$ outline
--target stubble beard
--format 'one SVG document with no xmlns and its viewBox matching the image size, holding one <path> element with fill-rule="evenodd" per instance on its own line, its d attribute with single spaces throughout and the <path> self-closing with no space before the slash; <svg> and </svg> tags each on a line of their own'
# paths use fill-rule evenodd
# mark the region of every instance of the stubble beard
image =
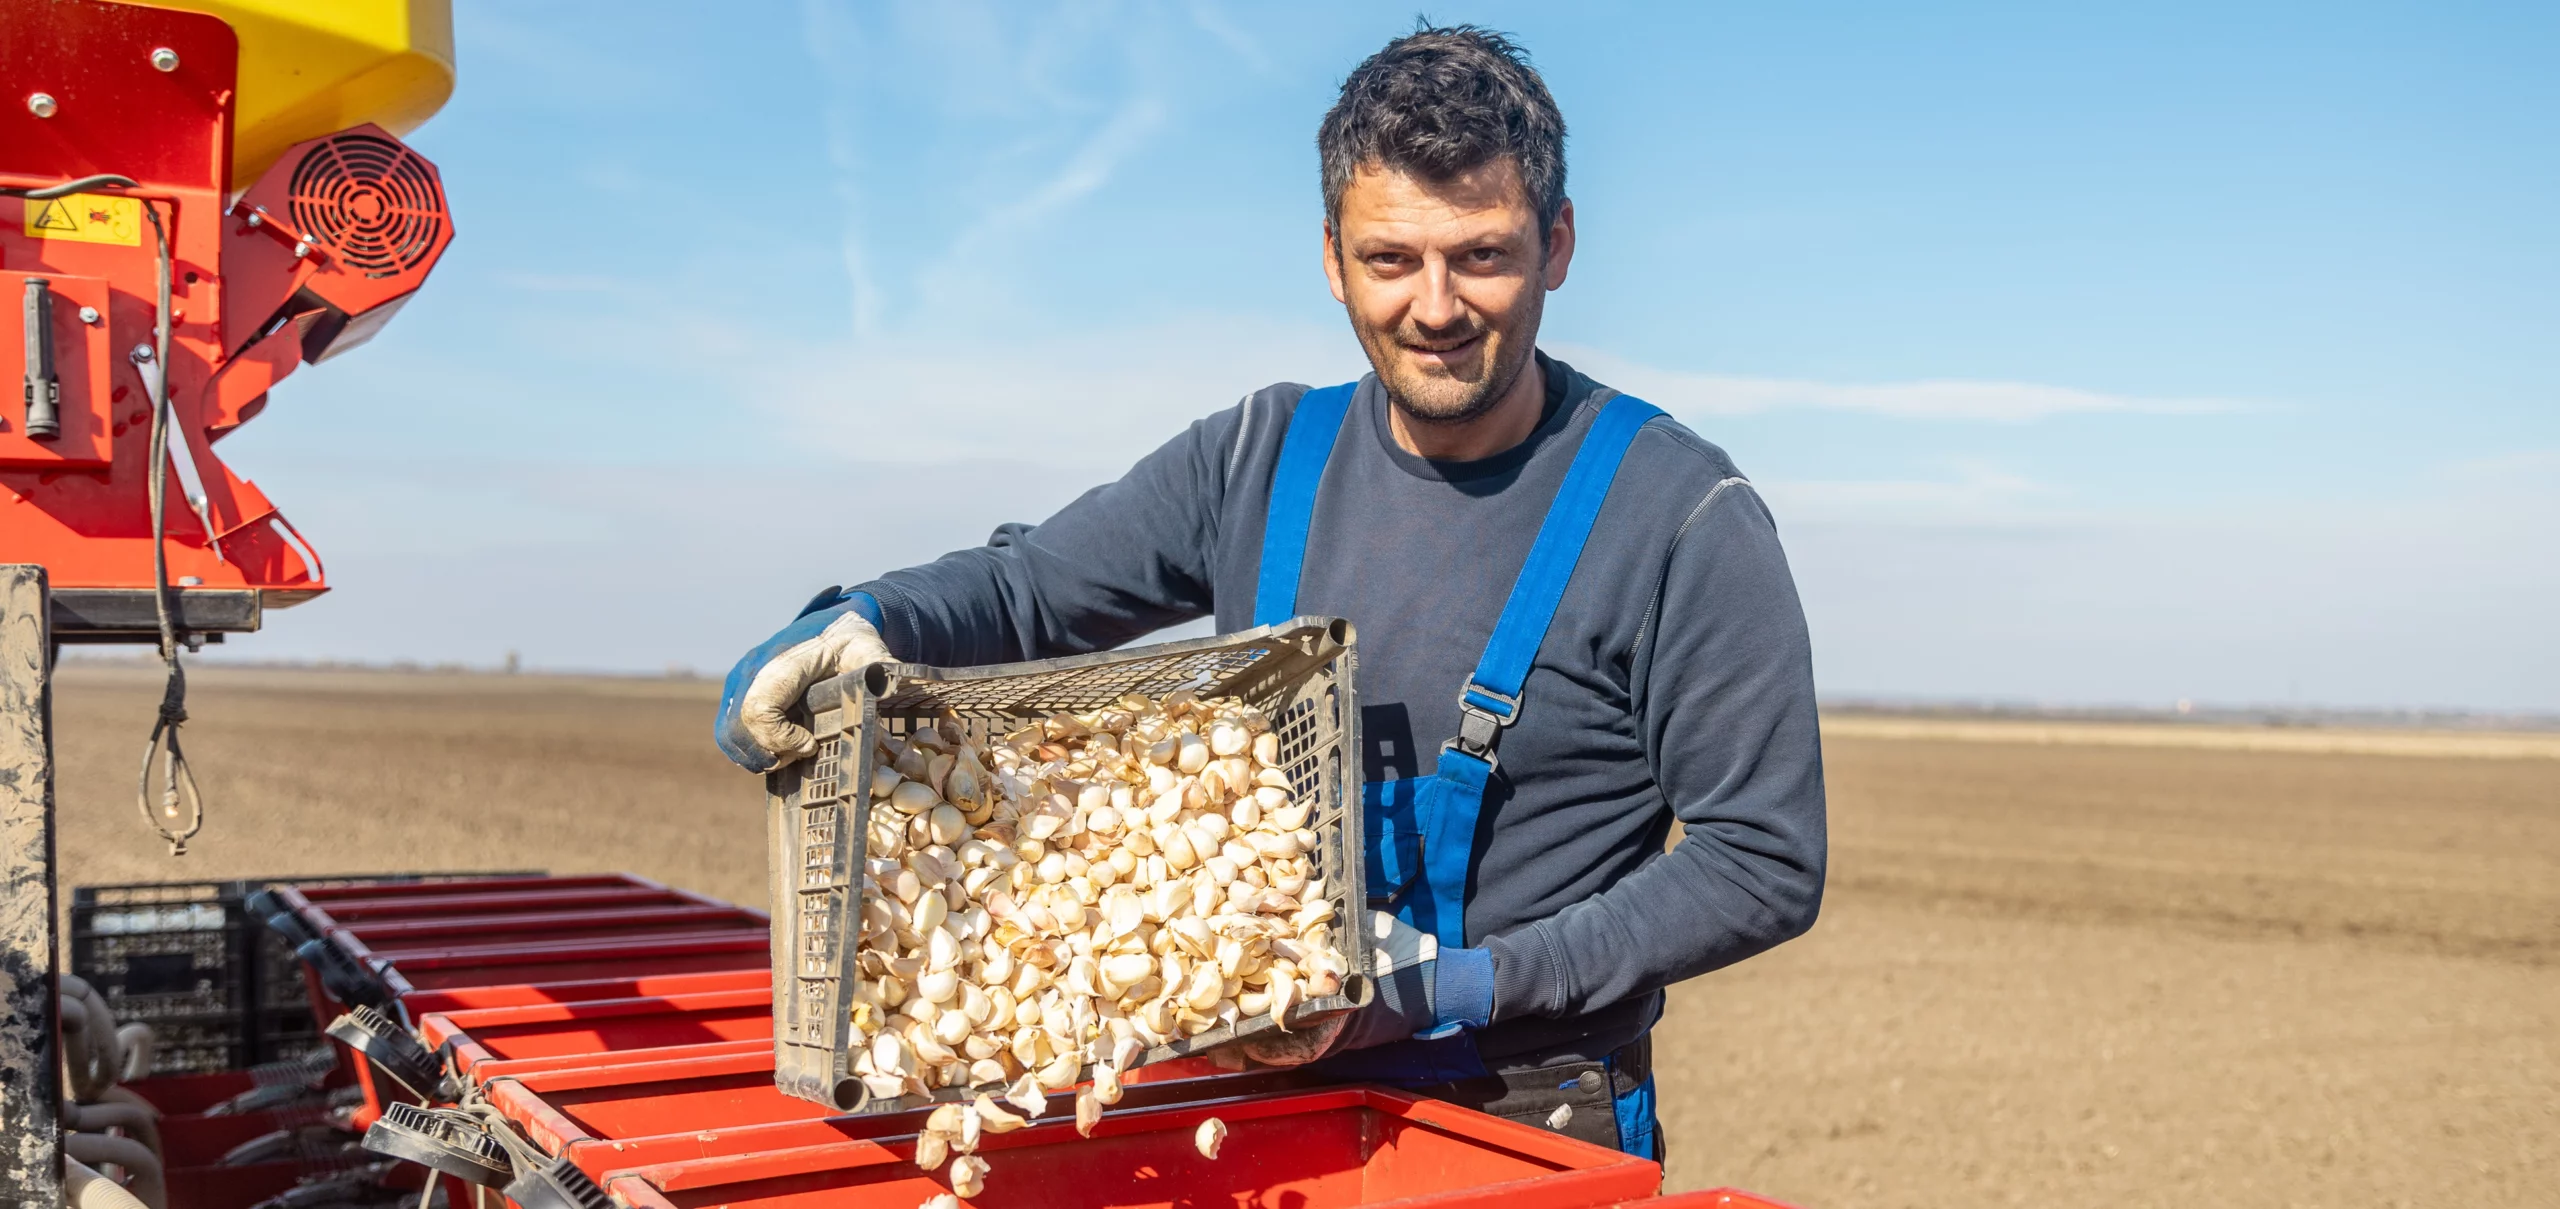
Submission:
<svg viewBox="0 0 2560 1209">
<path fill-rule="evenodd" d="M 1427 342 L 1417 333 L 1363 329 L 1357 331 L 1393 407 L 1411 422 L 1435 426 L 1456 426 L 1476 420 L 1491 412 L 1514 386 L 1532 358 L 1543 298 L 1533 298 L 1520 322 L 1510 329 L 1485 327 L 1485 355 L 1491 358 L 1490 372 L 1474 383 L 1422 373 L 1405 360 L 1406 344 Z"/>
</svg>

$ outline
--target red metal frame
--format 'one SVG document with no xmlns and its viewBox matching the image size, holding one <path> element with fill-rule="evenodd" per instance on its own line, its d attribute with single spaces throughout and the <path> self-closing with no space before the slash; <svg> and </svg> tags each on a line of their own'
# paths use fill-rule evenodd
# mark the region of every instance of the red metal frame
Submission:
<svg viewBox="0 0 2560 1209">
<path fill-rule="evenodd" d="M 509 1063 L 486 1063 L 471 1072 L 488 1101 L 547 1153 L 566 1156 L 596 1179 L 618 1169 L 743 1153 L 798 1149 L 850 1140 L 913 1134 L 927 1110 L 861 1115 L 834 1113 L 818 1104 L 785 1095 L 774 1086 L 771 1048 L 726 1054 L 704 1046 L 693 1052 L 659 1051 L 663 1056 L 637 1061 L 640 1052 L 599 1055 L 545 1070 L 506 1069 Z M 1247 1095 L 1315 1082 L 1292 1073 L 1267 1071 L 1248 1074 L 1212 1073 L 1132 1084 L 1118 1111 Z"/>
<path fill-rule="evenodd" d="M 714 991 L 770 989 L 770 970 L 757 968 L 692 974 L 657 975 L 565 982 L 507 984 L 413 992 L 401 1001 L 413 1019 L 432 1013 L 449 1013 L 473 1009 L 631 998 L 655 998 Z"/>
<path fill-rule="evenodd" d="M 188 506 L 174 463 L 164 543 L 172 586 L 258 590 L 265 607 L 292 605 L 327 588 L 318 562 L 263 493 L 214 454 L 213 444 L 263 409 L 269 388 L 304 362 L 304 333 L 320 322 L 369 331 L 422 283 L 451 233 L 447 215 L 422 260 L 391 271 L 364 271 L 338 259 L 325 239 L 285 242 L 229 205 L 231 137 L 238 51 L 234 32 L 216 16 L 92 0 L 13 5 L 0 47 L 0 75 L 13 91 L 0 110 L 0 185 L 37 188 L 107 172 L 140 182 L 44 203 L 0 197 L 0 286 L 8 289 L 0 346 L 0 561 L 44 564 L 54 589 L 152 587 L 153 544 L 146 496 L 151 463 L 149 390 L 129 351 L 155 338 L 157 254 L 150 223 L 128 200 L 156 211 L 169 228 L 172 263 L 168 389 L 175 418 L 171 459 L 183 458 L 201 486 L 201 512 Z M 18 320 L 23 278 L 40 275 L 56 285 L 55 342 L 61 368 L 62 435 L 48 442 L 28 435 L 19 402 L 24 360 Z M 307 156 L 333 154 L 335 135 L 289 149 L 244 201 L 279 194 Z M 379 205 L 379 189 L 348 194 L 358 208 Z M 48 116 L 25 100 L 37 91 L 56 101 Z M 175 51 L 173 70 L 154 67 L 154 50 Z M 67 238 L 63 224 L 108 238 Z M 346 134 L 398 141 L 368 126 Z"/>
<path fill-rule="evenodd" d="M 1672 1195 L 1638 1202 L 1646 1209 L 1796 1209 L 1790 1205 L 1761 1197 L 1739 1189 L 1725 1187 Z"/>
<path fill-rule="evenodd" d="M 774 1088 L 769 956 L 760 913 L 617 878 L 469 886 L 344 886 L 285 895 L 314 927 L 393 984 L 425 1043 L 448 1053 L 454 1069 L 541 1151 L 567 1157 L 632 1209 L 842 1209 L 851 1205 L 904 1209 L 947 1189 L 947 1174 L 924 1174 L 911 1163 L 922 1112 L 838 1115 Z M 1293 1074 L 1225 1074 L 1200 1061 L 1146 1067 L 1088 1140 L 1061 1120 L 986 1139 L 994 1169 L 978 1208 L 1235 1204 L 1242 1209 L 1319 1209 L 1355 1205 L 1577 1209 L 1656 1201 L 1659 1165 L 1524 1125 L 1370 1086 L 1267 1090 Z M 1723 1189 L 1671 1198 L 1682 1209 L 1786 1209 L 1746 1193 Z M 1212 1114 L 1230 1127 L 1226 1148 L 1214 1163 L 1193 1153 L 1191 1131 Z M 707 956 L 736 961 L 736 968 L 704 971 L 672 968 Z M 613 928 L 616 917 L 636 925 L 620 936 L 562 935 Z M 680 932 L 708 920 L 746 927 Z"/>
<path fill-rule="evenodd" d="M 1015 1206 L 1134 1209 L 1223 1203 L 1308 1209 L 1358 1205 L 1432 1209 L 1478 1206 L 1554 1209 L 1606 1206 L 1654 1194 L 1661 1178 L 1658 1164 L 1498 1118 L 1372 1086 L 1354 1086 L 1109 1113 L 1086 1139 L 1065 1121 L 987 1137 L 980 1148 L 994 1166 L 984 1193 L 963 1203 L 987 1209 Z M 862 1140 L 624 1167 L 609 1172 L 608 1190 L 633 1209 L 686 1209 L 721 1204 L 739 1209 L 904 1208 L 948 1189 L 947 1172 L 926 1173 L 913 1166 L 910 1137 Z M 1193 1131 L 1213 1115 L 1230 1130 L 1217 1160 L 1204 1159 L 1193 1150 Z"/>
<path fill-rule="evenodd" d="M 275 886 L 279 901 L 334 947 L 380 975 L 409 1020 L 434 1011 L 770 988 L 767 930 L 764 913 L 626 874 Z M 414 1098 L 377 1078 L 373 1067 L 340 1045 L 341 1067 L 352 1070 L 366 1097 L 356 1122 L 367 1125 L 389 1102 Z M 346 1010 L 314 978 L 306 982 L 315 1015 L 326 1021 Z M 365 942 L 368 935 L 384 942 L 380 950 Z"/>
<path fill-rule="evenodd" d="M 575 1055 L 609 1054 L 627 1050 L 771 1039 L 772 1019 L 770 987 L 663 997 L 490 1008 L 428 1015 L 418 1023 L 419 1036 L 432 1048 L 450 1048 L 452 1067 L 465 1075 L 485 1061 Z"/>
<path fill-rule="evenodd" d="M 469 1071 L 470 1079 L 485 1084 L 505 1077 L 531 1073 L 605 1069 L 617 1067 L 700 1058 L 770 1055 L 772 1045 L 769 1038 L 625 1049 L 561 1053 L 537 1057 L 483 1060 Z"/>
</svg>

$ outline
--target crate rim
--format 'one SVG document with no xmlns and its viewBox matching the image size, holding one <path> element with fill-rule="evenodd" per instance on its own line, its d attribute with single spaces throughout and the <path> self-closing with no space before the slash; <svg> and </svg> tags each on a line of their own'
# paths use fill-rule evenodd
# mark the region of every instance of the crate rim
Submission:
<svg viewBox="0 0 2560 1209">
<path fill-rule="evenodd" d="M 803 706 L 812 730 L 855 751 L 852 765 L 836 774 L 846 782 L 859 774 L 869 736 L 885 719 L 930 717 L 926 709 L 881 710 L 882 702 L 913 682 L 962 685 L 1014 678 L 1041 677 L 1255 647 L 1267 648 L 1267 654 L 1200 688 L 1201 693 L 1228 692 L 1268 658 L 1293 653 L 1314 661 L 1292 685 L 1322 673 L 1333 675 L 1338 709 L 1331 809 L 1341 884 L 1331 891 L 1340 908 L 1335 924 L 1348 968 L 1339 993 L 1301 1005 L 1299 1010 L 1358 1010 L 1374 999 L 1369 946 L 1355 939 L 1366 909 L 1365 809 L 1360 784 L 1360 722 L 1357 689 L 1357 632 L 1348 619 L 1311 614 L 1230 633 L 1046 659 L 951 668 L 913 663 L 877 664 L 821 682 L 804 695 Z M 779 1018 L 787 1006 L 797 1010 L 792 966 L 797 960 L 800 886 L 786 884 L 782 826 L 787 812 L 808 805 L 799 800 L 815 755 L 777 767 L 768 777 L 769 852 L 774 923 L 771 936 L 777 1085 L 787 1094 L 855 1114 L 908 1111 L 914 1096 L 878 1099 L 849 1070 L 849 1059 L 839 1046 L 829 1074 L 805 1070 L 795 1051 L 817 1048 L 793 1039 Z M 1267 1013 L 1149 1048 L 1141 1064 L 1190 1056 L 1274 1028 Z M 843 803 L 842 839 L 857 869 L 862 856 L 861 828 L 871 803 L 858 787 L 829 800 Z M 974 708 L 961 716 L 979 719 L 1047 717 L 1058 709 Z M 835 963 L 848 994 L 855 980 L 849 971 L 855 946 L 845 945 Z M 924 1102 L 964 1099 L 984 1088 L 942 1088 Z M 857 899 L 858 873 L 845 888 L 849 902 Z M 832 729 L 816 725 L 830 708 L 836 713 Z M 1090 1064 L 1078 1071 L 1079 1083 L 1091 1079 Z"/>
<path fill-rule="evenodd" d="M 813 715 L 822 709 L 842 709 L 848 684 L 857 684 L 875 700 L 889 694 L 898 682 L 966 683 L 1072 671 L 1155 658 L 1230 649 L 1260 638 L 1277 638 L 1311 629 L 1320 630 L 1333 645 L 1347 652 L 1356 648 L 1356 627 L 1345 618 L 1302 614 L 1287 621 L 1225 634 L 1037 660 L 953 667 L 909 662 L 881 662 L 816 683 L 806 693 L 803 704 Z M 1042 717 L 1053 711 L 1019 713 L 1009 716 Z"/>
</svg>

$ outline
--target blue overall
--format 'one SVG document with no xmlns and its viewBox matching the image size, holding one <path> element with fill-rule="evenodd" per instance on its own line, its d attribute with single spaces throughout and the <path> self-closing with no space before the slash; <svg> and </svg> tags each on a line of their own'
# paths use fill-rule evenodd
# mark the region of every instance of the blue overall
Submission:
<svg viewBox="0 0 2560 1209">
<path fill-rule="evenodd" d="M 1640 400 L 1621 394 L 1605 404 L 1577 451 L 1472 676 L 1460 691 L 1461 731 L 1441 748 L 1433 775 L 1364 784 L 1365 850 L 1370 900 L 1450 948 L 1468 946 L 1464 912 L 1479 819 L 1488 780 L 1497 767 L 1500 732 L 1518 718 L 1526 679 L 1625 453 L 1642 425 L 1663 413 Z M 1277 624 L 1294 617 L 1318 488 L 1356 391 L 1356 383 L 1309 391 L 1297 405 L 1274 470 L 1253 615 L 1255 625 Z M 1348 1069 L 1365 1078 L 1409 1084 L 1448 1082 L 1487 1074 L 1473 1038 L 1460 1029 L 1345 1055 Z M 1654 1154 L 1654 1087 L 1650 1075 L 1616 1104 L 1623 1150 L 1642 1155 Z"/>
</svg>

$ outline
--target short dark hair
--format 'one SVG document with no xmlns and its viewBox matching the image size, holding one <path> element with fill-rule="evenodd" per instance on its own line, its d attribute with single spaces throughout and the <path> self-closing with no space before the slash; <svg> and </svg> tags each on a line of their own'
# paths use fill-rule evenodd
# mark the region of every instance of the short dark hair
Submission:
<svg viewBox="0 0 2560 1209">
<path fill-rule="evenodd" d="M 1530 203 L 1538 212 L 1542 242 L 1566 203 L 1565 125 L 1552 96 L 1523 49 L 1500 34 L 1472 25 L 1434 27 L 1424 23 L 1359 64 L 1347 77 L 1317 136 L 1327 220 L 1338 232 L 1341 201 L 1357 168 L 1371 162 L 1440 183 L 1508 155 L 1515 161 Z"/>
</svg>

